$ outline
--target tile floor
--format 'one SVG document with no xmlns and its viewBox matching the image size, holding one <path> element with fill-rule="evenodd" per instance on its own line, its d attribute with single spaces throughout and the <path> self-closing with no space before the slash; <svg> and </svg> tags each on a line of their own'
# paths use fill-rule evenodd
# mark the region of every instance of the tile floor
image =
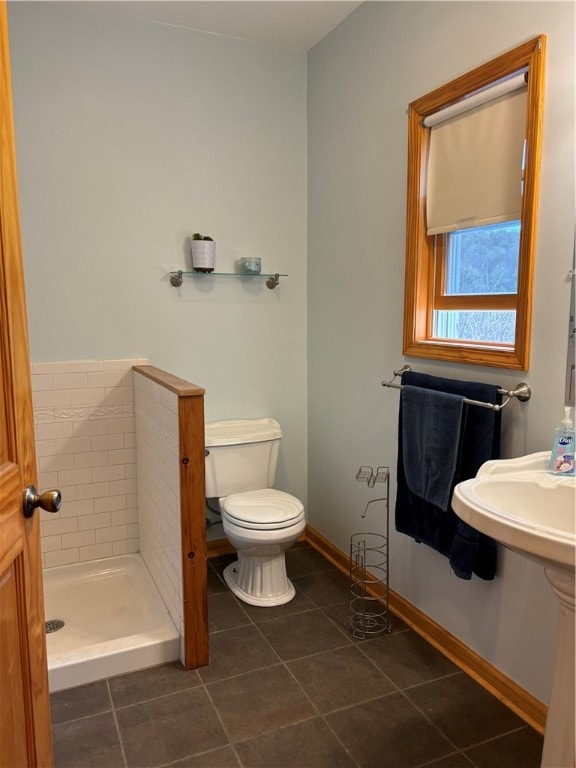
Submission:
<svg viewBox="0 0 576 768">
<path fill-rule="evenodd" d="M 347 579 L 305 543 L 287 552 L 288 571 L 298 591 L 293 602 L 277 608 L 256 608 L 236 601 L 219 576 L 230 557 L 209 562 L 209 613 L 211 637 L 211 665 L 186 673 L 176 663 L 139 671 L 51 695 L 56 768 L 325 768 L 472 768 L 538 768 L 543 738 L 396 618 L 392 617 L 392 634 L 355 642 L 348 629 Z"/>
</svg>

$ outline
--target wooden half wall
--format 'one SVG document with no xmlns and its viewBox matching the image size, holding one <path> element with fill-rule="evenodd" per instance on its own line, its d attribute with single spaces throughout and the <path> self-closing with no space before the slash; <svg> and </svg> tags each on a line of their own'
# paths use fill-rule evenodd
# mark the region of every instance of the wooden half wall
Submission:
<svg viewBox="0 0 576 768">
<path fill-rule="evenodd" d="M 209 663 L 205 502 L 204 389 L 152 366 L 134 366 L 138 466 L 138 495 L 141 553 L 181 634 L 181 659 L 186 670 L 201 667 Z"/>
</svg>

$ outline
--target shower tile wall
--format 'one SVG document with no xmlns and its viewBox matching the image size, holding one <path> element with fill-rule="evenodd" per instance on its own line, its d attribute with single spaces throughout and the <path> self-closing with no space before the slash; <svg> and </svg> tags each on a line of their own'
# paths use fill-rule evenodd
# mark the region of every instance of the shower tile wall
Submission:
<svg viewBox="0 0 576 768">
<path fill-rule="evenodd" d="M 32 364 L 32 381 L 38 473 L 38 486 L 42 490 L 57 486 L 62 491 L 63 501 L 60 513 L 53 514 L 41 511 L 41 535 L 43 567 L 51 567 L 139 551 L 137 504 L 133 366 L 147 363 L 141 359 L 69 361 Z"/>
<path fill-rule="evenodd" d="M 178 396 L 174 393 L 139 373 L 134 371 L 135 414 L 137 449 L 138 511 L 140 535 L 140 553 L 164 601 L 181 638 L 184 638 L 181 550 L 181 529 L 180 502 Z"/>
</svg>

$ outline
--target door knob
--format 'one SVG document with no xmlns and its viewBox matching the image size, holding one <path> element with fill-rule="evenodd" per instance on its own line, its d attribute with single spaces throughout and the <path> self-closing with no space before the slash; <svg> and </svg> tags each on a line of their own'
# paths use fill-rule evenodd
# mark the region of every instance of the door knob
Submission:
<svg viewBox="0 0 576 768">
<path fill-rule="evenodd" d="M 33 485 L 29 485 L 24 491 L 23 506 L 23 513 L 26 518 L 32 517 L 36 508 L 39 507 L 51 513 L 55 513 L 59 511 L 61 507 L 62 496 L 60 490 L 56 489 L 48 490 L 38 495 L 37 488 Z"/>
</svg>

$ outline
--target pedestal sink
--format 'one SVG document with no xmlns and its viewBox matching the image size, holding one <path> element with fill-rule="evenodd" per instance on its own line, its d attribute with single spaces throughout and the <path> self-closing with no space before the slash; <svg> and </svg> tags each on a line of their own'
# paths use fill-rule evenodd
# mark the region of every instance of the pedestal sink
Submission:
<svg viewBox="0 0 576 768">
<path fill-rule="evenodd" d="M 458 484 L 454 490 L 452 506 L 457 515 L 471 526 L 497 540 L 507 547 L 541 564 L 560 604 L 554 675 L 547 719 L 541 768 L 574 768 L 575 763 L 575 570 L 576 548 L 575 518 L 576 478 L 551 475 L 548 471 L 550 452 L 542 452 L 515 459 L 489 461 L 481 467 L 476 477 Z"/>
</svg>

